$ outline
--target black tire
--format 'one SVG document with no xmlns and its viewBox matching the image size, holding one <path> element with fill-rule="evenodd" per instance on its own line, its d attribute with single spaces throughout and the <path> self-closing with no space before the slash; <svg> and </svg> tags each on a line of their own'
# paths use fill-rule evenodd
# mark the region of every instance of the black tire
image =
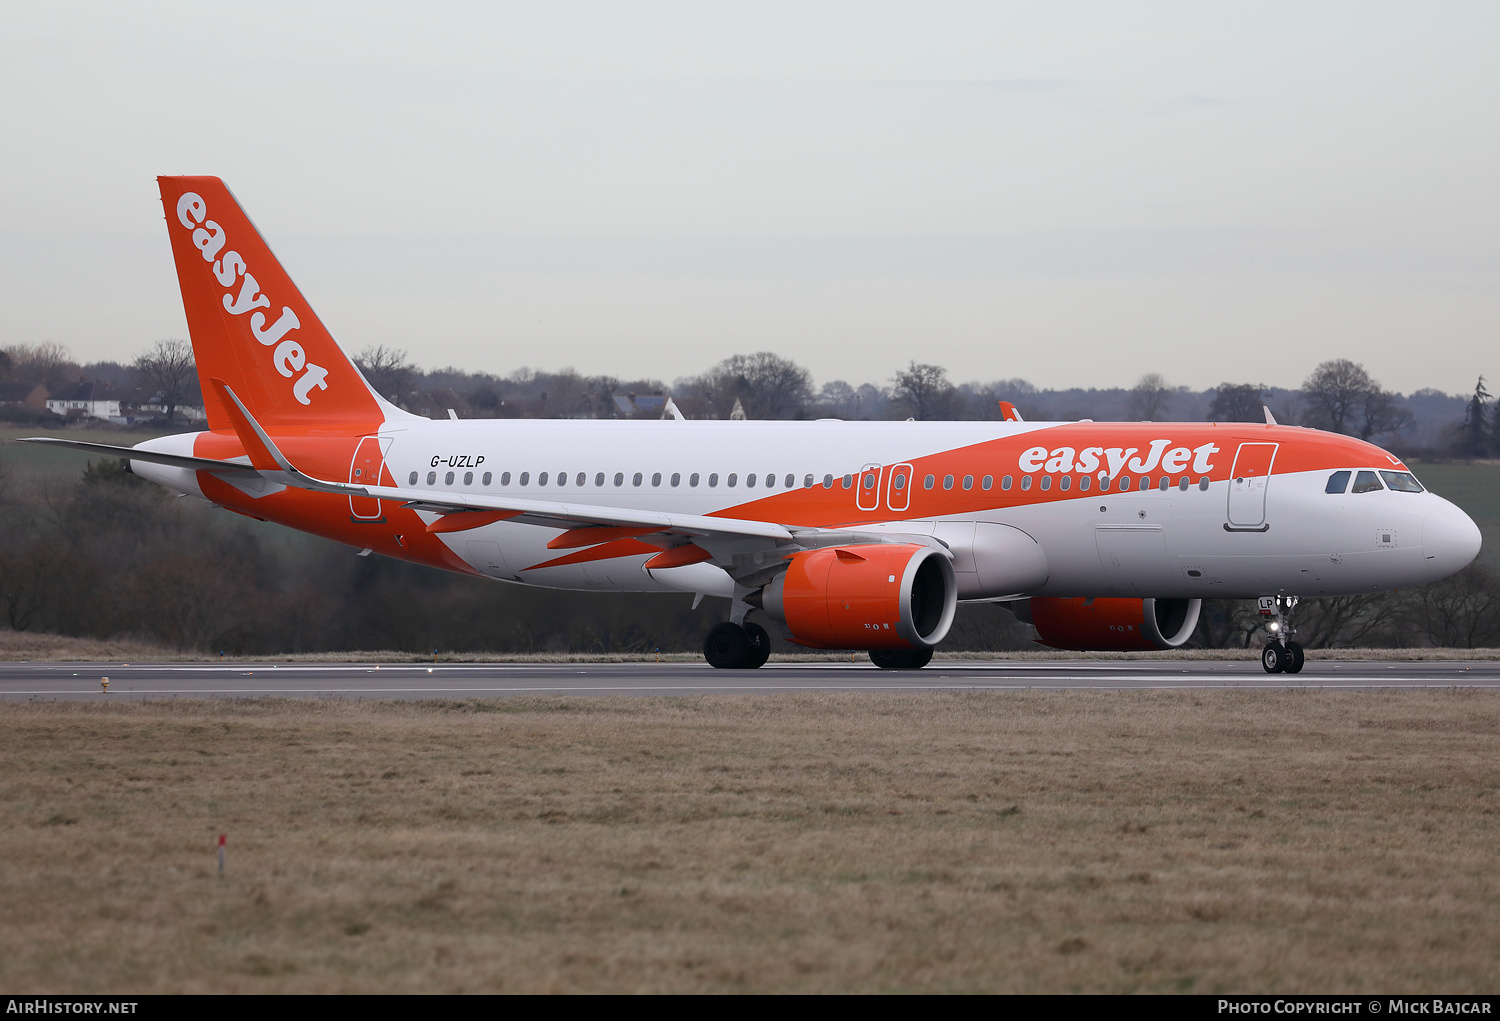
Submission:
<svg viewBox="0 0 1500 1021">
<path fill-rule="evenodd" d="M 1285 670 L 1290 660 L 1287 649 L 1277 642 L 1270 642 L 1265 645 L 1261 658 L 1263 669 L 1268 673 L 1279 673 Z"/>
<path fill-rule="evenodd" d="M 934 652 L 930 647 L 918 650 L 871 650 L 869 654 L 871 661 L 880 669 L 897 669 L 910 670 L 924 668 L 930 661 Z"/>
<path fill-rule="evenodd" d="M 765 629 L 755 623 L 746 623 L 743 629 L 747 637 L 749 645 L 749 654 L 743 667 L 750 669 L 757 669 L 766 663 L 770 654 L 770 638 Z"/>
<path fill-rule="evenodd" d="M 716 625 L 708 632 L 704 644 L 704 656 L 708 663 L 716 669 L 737 669 L 746 666 L 751 654 L 751 648 L 749 638 L 744 629 L 732 623 L 725 622 Z"/>
<path fill-rule="evenodd" d="M 1287 673 L 1296 674 L 1301 672 L 1305 663 L 1305 654 L 1302 646 L 1296 642 L 1289 642 L 1285 645 L 1289 660 L 1283 670 Z"/>
</svg>

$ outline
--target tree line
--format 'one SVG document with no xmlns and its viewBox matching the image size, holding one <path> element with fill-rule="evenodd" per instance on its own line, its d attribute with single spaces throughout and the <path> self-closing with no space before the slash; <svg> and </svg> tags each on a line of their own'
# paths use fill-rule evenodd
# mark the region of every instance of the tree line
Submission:
<svg viewBox="0 0 1500 1021">
<path fill-rule="evenodd" d="M 996 420 L 1004 417 L 999 402 L 1008 401 L 1031 420 L 1262 421 L 1268 407 L 1277 421 L 1350 434 L 1404 451 L 1484 457 L 1500 452 L 1500 427 L 1482 376 L 1471 399 L 1427 389 L 1406 395 L 1388 390 L 1362 366 L 1345 358 L 1323 362 L 1296 388 L 1227 381 L 1204 392 L 1170 384 L 1160 373 L 1146 373 L 1128 388 L 1042 390 L 1019 378 L 954 383 L 943 366 L 913 361 L 883 381 L 854 384 L 841 378 L 816 385 L 809 369 L 771 351 L 734 355 L 699 373 L 671 381 L 521 368 L 507 375 L 449 367 L 423 371 L 405 350 L 371 345 L 353 359 L 375 389 L 404 409 L 434 418 L 446 418 L 450 409 L 463 418 L 630 418 L 662 416 L 667 396 L 686 418 Z M 176 407 L 202 405 L 190 344 L 180 339 L 161 340 L 127 364 L 110 361 L 78 364 L 60 344 L 16 345 L 0 350 L 0 382 L 43 385 L 55 391 L 80 382 L 95 382 L 153 400 L 167 409 L 159 426 L 175 427 Z M 34 409 L 10 406 L 2 410 L 8 420 L 60 425 Z"/>
</svg>

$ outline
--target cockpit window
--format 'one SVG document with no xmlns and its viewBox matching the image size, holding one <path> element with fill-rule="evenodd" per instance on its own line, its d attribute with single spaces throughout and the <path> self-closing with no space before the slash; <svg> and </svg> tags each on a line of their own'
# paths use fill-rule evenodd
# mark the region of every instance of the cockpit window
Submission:
<svg viewBox="0 0 1500 1021">
<path fill-rule="evenodd" d="M 1374 471 L 1364 470 L 1358 472 L 1351 492 L 1357 494 L 1383 490 L 1379 479 Z"/>
<path fill-rule="evenodd" d="M 1380 474 L 1389 488 L 1394 491 L 1417 493 L 1423 492 L 1423 487 L 1411 473 L 1381 470 Z"/>
<path fill-rule="evenodd" d="M 1343 494 L 1347 490 L 1352 472 L 1348 470 L 1341 470 L 1333 473 L 1329 478 L 1324 491 L 1329 494 Z"/>
</svg>

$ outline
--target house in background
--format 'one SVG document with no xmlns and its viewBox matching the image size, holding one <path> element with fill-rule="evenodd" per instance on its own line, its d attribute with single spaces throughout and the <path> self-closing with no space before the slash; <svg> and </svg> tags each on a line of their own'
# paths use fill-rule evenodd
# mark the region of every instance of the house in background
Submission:
<svg viewBox="0 0 1500 1021">
<path fill-rule="evenodd" d="M 107 384 L 96 382 L 87 382 L 63 386 L 57 393 L 48 395 L 45 401 L 46 409 L 67 419 L 93 418 L 108 421 L 120 419 L 122 395 Z"/>
<path fill-rule="evenodd" d="M 41 411 L 47 408 L 47 402 L 50 395 L 46 387 L 40 384 L 17 381 L 0 382 L 0 405 L 24 407 L 37 411 Z"/>
</svg>

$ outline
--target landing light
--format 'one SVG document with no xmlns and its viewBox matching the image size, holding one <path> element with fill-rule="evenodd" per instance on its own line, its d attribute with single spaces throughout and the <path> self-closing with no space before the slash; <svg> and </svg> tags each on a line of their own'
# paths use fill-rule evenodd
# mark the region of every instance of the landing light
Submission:
<svg viewBox="0 0 1500 1021">
<path fill-rule="evenodd" d="M 1280 627 L 1279 623 L 1273 622 L 1268 625 L 1268 631 L 1275 632 L 1279 631 Z"/>
</svg>

